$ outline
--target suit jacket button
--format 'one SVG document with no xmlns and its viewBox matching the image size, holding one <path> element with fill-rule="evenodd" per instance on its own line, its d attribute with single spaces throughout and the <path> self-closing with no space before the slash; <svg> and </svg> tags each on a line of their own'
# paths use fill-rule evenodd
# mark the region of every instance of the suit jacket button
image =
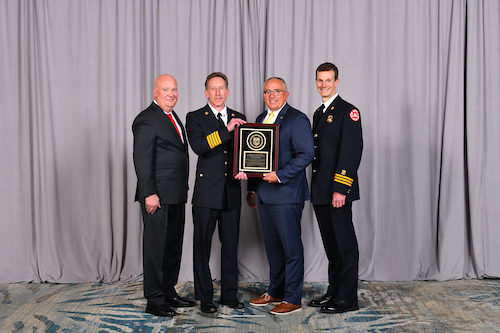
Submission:
<svg viewBox="0 0 500 333">
<path fill-rule="evenodd" d="M 227 176 L 227 173 L 225 173 L 225 176 Z"/>
<path fill-rule="evenodd" d="M 199 176 L 202 177 L 203 177 L 203 174 L 201 172 Z"/>
<path fill-rule="evenodd" d="M 227 161 L 225 161 L 225 165 L 227 165 Z"/>
<path fill-rule="evenodd" d="M 228 151 L 224 150 L 224 154 L 227 154 L 227 152 Z"/>
<path fill-rule="evenodd" d="M 315 138 L 319 136 L 318 135 L 317 133 L 315 134 L 314 135 Z"/>
<path fill-rule="evenodd" d="M 313 170 L 313 173 L 316 173 L 317 170 Z"/>
</svg>

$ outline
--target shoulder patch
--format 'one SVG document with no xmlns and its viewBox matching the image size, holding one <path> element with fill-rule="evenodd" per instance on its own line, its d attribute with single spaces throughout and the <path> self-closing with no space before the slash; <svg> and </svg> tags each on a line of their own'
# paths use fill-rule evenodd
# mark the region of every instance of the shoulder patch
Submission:
<svg viewBox="0 0 500 333">
<path fill-rule="evenodd" d="M 358 121 L 359 119 L 359 114 L 358 110 L 354 109 L 350 112 L 350 118 L 354 121 Z"/>
</svg>

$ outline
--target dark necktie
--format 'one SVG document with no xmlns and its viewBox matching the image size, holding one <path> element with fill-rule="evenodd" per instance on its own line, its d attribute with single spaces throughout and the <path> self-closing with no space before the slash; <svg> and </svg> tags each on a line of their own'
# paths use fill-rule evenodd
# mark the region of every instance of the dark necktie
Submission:
<svg viewBox="0 0 500 333">
<path fill-rule="evenodd" d="M 313 125 L 313 128 L 317 128 L 317 124 L 318 125 L 320 120 L 323 115 L 323 111 L 326 105 L 322 104 L 321 105 L 317 110 L 319 112 L 315 113 L 315 117 Z"/>
<path fill-rule="evenodd" d="M 220 111 L 217 115 L 217 117 L 219 124 L 220 127 L 218 128 L 222 128 L 225 127 L 225 124 L 223 120 L 222 119 L 222 115 Z"/>
</svg>

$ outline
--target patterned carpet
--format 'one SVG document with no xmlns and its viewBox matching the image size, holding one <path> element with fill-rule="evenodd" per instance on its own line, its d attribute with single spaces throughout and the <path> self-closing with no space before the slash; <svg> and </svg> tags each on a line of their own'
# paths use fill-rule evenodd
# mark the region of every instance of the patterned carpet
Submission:
<svg viewBox="0 0 500 333">
<path fill-rule="evenodd" d="M 288 316 L 276 316 L 269 314 L 271 307 L 254 307 L 248 304 L 248 300 L 262 294 L 267 286 L 262 283 L 240 283 L 240 298 L 245 302 L 246 308 L 242 310 L 235 310 L 219 305 L 217 314 L 202 314 L 198 307 L 178 310 L 178 315 L 173 318 L 163 318 L 155 317 L 144 312 L 146 302 L 142 295 L 142 283 L 131 283 L 39 284 L 0 284 L 0 332 L 195 332 L 390 332 L 500 332 L 500 280 L 461 280 L 444 282 L 424 281 L 402 282 L 360 282 L 359 289 L 360 311 L 337 315 L 322 314 L 305 304 L 312 298 L 322 295 L 326 289 L 325 283 L 306 283 L 304 287 L 303 310 Z M 178 284 L 179 294 L 193 299 L 193 284 L 189 282 Z"/>
</svg>

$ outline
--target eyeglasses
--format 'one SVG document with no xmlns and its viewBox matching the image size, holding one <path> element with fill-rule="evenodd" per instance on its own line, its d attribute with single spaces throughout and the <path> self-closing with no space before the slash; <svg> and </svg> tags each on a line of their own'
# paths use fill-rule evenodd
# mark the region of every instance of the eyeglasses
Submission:
<svg viewBox="0 0 500 333">
<path fill-rule="evenodd" d="M 266 90 L 262 92 L 266 95 L 270 95 L 271 94 L 276 95 L 285 91 L 277 89 L 276 89 L 274 90 Z"/>
</svg>

